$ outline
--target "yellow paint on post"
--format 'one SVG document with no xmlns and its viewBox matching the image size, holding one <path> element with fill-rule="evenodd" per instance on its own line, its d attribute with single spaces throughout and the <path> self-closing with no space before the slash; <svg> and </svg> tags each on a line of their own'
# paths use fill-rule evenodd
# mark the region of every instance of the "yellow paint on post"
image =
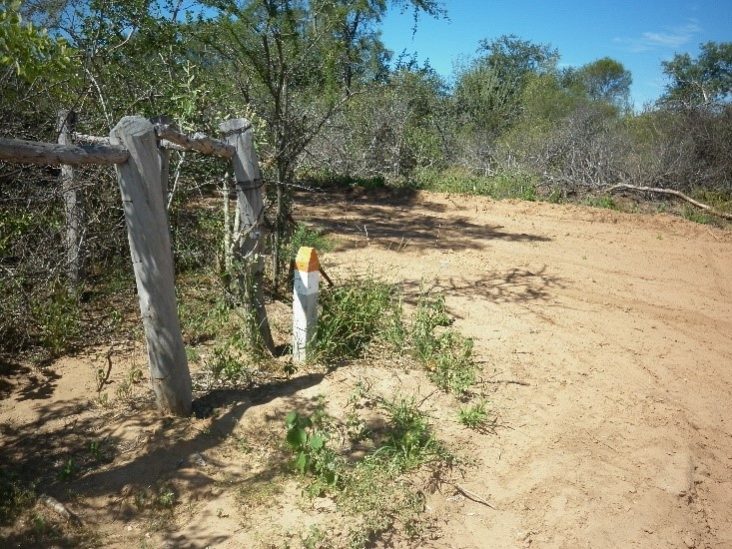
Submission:
<svg viewBox="0 0 732 549">
<path fill-rule="evenodd" d="M 311 247 L 301 247 L 298 252 L 295 262 L 297 270 L 301 272 L 318 272 L 320 267 L 318 256 L 316 250 Z"/>
</svg>

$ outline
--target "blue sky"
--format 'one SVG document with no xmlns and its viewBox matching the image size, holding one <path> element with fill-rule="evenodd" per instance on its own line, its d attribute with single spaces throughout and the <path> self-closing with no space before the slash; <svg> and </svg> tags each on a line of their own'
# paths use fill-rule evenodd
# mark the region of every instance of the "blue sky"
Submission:
<svg viewBox="0 0 732 549">
<path fill-rule="evenodd" d="M 404 50 L 417 53 L 420 61 L 428 60 L 436 71 L 446 77 L 450 77 L 455 60 L 472 58 L 481 39 L 513 34 L 533 42 L 548 43 L 560 51 L 560 66 L 579 66 L 605 56 L 616 59 L 632 72 L 633 80 L 631 95 L 637 109 L 660 96 L 666 82 L 661 69 L 661 61 L 670 59 L 674 53 L 687 52 L 696 57 L 699 44 L 707 41 L 732 42 L 732 0 L 708 0 L 690 1 L 664 0 L 610 1 L 576 0 L 535 1 L 519 0 L 442 0 L 447 12 L 447 19 L 437 20 L 420 16 L 416 35 L 412 35 L 413 13 L 391 9 L 382 26 L 382 38 L 387 47 L 398 54 Z"/>
</svg>

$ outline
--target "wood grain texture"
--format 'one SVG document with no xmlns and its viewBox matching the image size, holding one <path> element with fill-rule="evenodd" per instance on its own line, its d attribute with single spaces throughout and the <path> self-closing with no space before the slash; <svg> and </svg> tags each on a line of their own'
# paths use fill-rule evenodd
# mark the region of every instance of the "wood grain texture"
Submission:
<svg viewBox="0 0 732 549">
<path fill-rule="evenodd" d="M 130 152 L 130 161 L 117 166 L 118 178 L 127 225 L 129 241 L 148 352 L 151 381 L 159 406 L 163 412 L 185 417 L 191 413 L 192 398 L 191 379 L 177 313 L 172 250 L 161 181 L 161 161 L 153 125 L 146 119 L 139 117 L 124 117 L 110 133 L 111 143 L 125 147 Z"/>
<path fill-rule="evenodd" d="M 127 161 L 129 154 L 127 150 L 119 146 L 91 144 L 87 145 L 67 145 L 0 138 L 0 160 L 16 163 L 47 165 L 64 164 L 68 165 L 103 164 L 120 164 Z"/>
</svg>

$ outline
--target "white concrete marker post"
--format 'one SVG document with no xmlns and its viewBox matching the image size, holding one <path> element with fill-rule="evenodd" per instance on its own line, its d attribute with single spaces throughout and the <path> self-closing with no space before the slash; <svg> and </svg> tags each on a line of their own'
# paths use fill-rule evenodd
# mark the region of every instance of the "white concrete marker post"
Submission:
<svg viewBox="0 0 732 549">
<path fill-rule="evenodd" d="M 305 362 L 307 346 L 313 338 L 317 324 L 317 310 L 320 274 L 319 269 L 319 262 L 316 250 L 310 247 L 301 247 L 296 257 L 296 266 L 294 274 L 293 323 L 293 342 L 292 347 L 293 361 L 297 363 Z"/>
</svg>

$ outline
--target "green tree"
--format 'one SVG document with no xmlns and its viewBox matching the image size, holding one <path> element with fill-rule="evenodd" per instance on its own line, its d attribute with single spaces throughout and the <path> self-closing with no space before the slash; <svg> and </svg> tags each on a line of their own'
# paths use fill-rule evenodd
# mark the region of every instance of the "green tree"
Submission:
<svg viewBox="0 0 732 549">
<path fill-rule="evenodd" d="M 390 4 L 413 9 L 415 13 L 440 14 L 436 0 L 249 0 L 244 2 L 233 0 L 203 0 L 202 4 L 215 10 L 216 14 L 208 23 L 203 40 L 231 64 L 243 97 L 267 123 L 274 173 L 276 214 L 275 231 L 275 286 L 279 281 L 278 253 L 289 215 L 290 201 L 287 185 L 291 182 L 298 161 L 307 146 L 319 134 L 323 127 L 352 98 L 354 82 L 373 80 L 384 72 L 385 51 L 378 37 L 377 28 Z"/>
<path fill-rule="evenodd" d="M 522 88 L 530 74 L 542 74 L 555 71 L 559 56 L 558 51 L 547 44 L 539 44 L 526 40 L 521 39 L 515 35 L 505 35 L 493 40 L 482 40 L 478 49 L 478 53 L 482 54 L 481 63 L 495 71 L 499 79 L 510 82 L 517 88 Z"/>
<path fill-rule="evenodd" d="M 453 94 L 453 115 L 458 123 L 458 140 L 462 162 L 471 168 L 489 172 L 493 161 L 495 142 L 518 122 L 523 109 L 521 95 L 533 76 L 556 73 L 556 64 L 559 58 L 558 52 L 549 45 L 538 44 L 510 35 L 505 35 L 491 41 L 482 40 L 478 49 L 480 57 L 459 68 L 455 77 L 455 86 Z"/>
<path fill-rule="evenodd" d="M 630 71 L 626 70 L 622 63 L 608 57 L 604 57 L 583 66 L 576 71 L 576 77 L 584 88 L 591 99 L 606 102 L 622 108 L 629 103 L 630 86 L 632 82 L 632 77 Z"/>
<path fill-rule="evenodd" d="M 732 91 L 732 43 L 707 42 L 701 45 L 699 56 L 695 60 L 687 53 L 675 55 L 673 59 L 662 63 L 664 73 L 670 80 L 665 93 L 661 99 L 662 103 L 680 103 L 685 106 L 708 104 L 718 102 L 729 102 Z"/>
<path fill-rule="evenodd" d="M 444 164 L 450 148 L 445 141 L 450 118 L 447 114 L 447 92 L 445 82 L 428 66 L 418 66 L 415 62 L 399 63 L 382 81 L 367 83 L 355 88 L 354 95 L 347 105 L 324 129 L 308 148 L 306 168 L 316 173 L 329 173 L 363 177 L 409 178 L 417 168 Z"/>
<path fill-rule="evenodd" d="M 48 36 L 47 32 L 34 26 L 31 22 L 24 21 L 21 12 L 21 1 L 0 3 L 0 69 L 12 69 L 21 78 L 31 80 L 41 75 L 52 76 L 64 71 L 70 61 L 66 42 L 62 39 L 54 39 Z"/>
</svg>

